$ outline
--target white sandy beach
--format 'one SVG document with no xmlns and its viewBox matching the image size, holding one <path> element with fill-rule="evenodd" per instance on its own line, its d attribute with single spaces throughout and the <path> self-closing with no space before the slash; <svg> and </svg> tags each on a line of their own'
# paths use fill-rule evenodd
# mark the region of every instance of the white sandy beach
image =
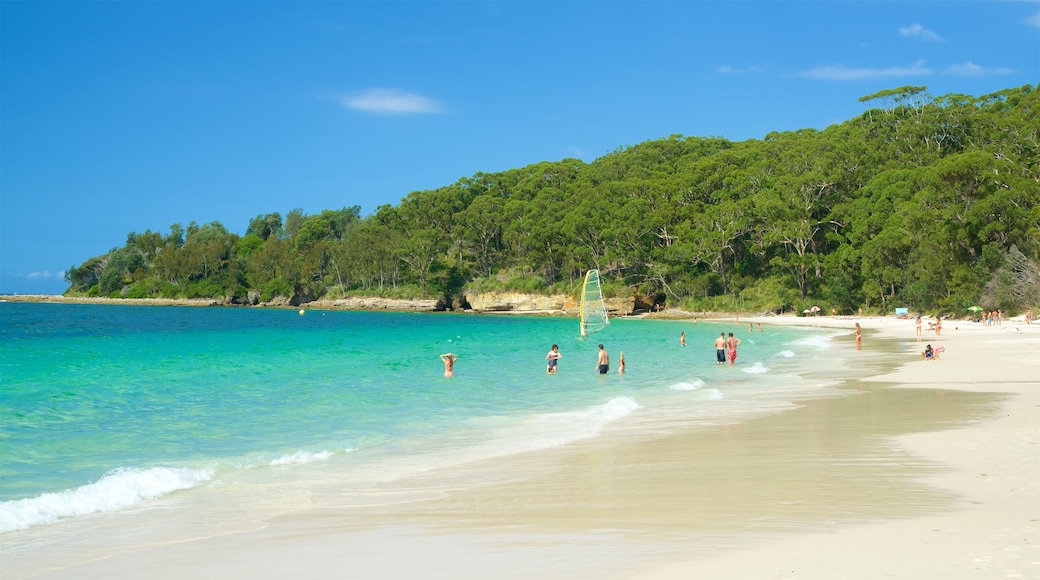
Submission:
<svg viewBox="0 0 1040 580">
<path fill-rule="evenodd" d="M 851 330 L 857 321 L 865 328 L 864 351 L 878 348 L 881 336 L 894 340 L 893 372 L 863 378 L 859 388 L 879 394 L 805 403 L 805 407 L 741 425 L 634 442 L 589 440 L 558 451 L 495 460 L 468 469 L 527 474 L 511 482 L 445 493 L 439 500 L 358 510 L 348 505 L 322 505 L 267 522 L 254 531 L 161 545 L 123 554 L 96 554 L 97 559 L 42 573 L 43 577 L 77 578 L 184 577 L 259 578 L 303 577 L 502 578 L 1040 578 L 1040 355 L 1040 326 L 1011 321 L 995 328 L 962 321 L 946 321 L 941 337 L 927 334 L 917 343 L 912 320 L 889 318 L 742 318 L 739 323 L 817 325 Z M 939 361 L 922 361 L 917 353 L 928 343 L 946 347 Z M 438 474 L 429 474 L 430 488 L 439 489 Z"/>
<path fill-rule="evenodd" d="M 829 533 L 780 536 L 745 550 L 726 551 L 715 556 L 653 565 L 634 576 L 644 578 L 946 578 L 1040 578 L 1040 354 L 1040 325 L 1025 325 L 1020 319 L 990 328 L 966 321 L 946 321 L 940 337 L 925 331 L 922 342 L 917 344 L 912 320 L 891 318 L 837 319 L 821 317 L 812 322 L 823 326 L 849 328 L 857 321 L 868 331 L 905 342 L 906 362 L 894 372 L 865 380 L 892 383 L 903 387 L 1009 393 L 998 418 L 960 428 L 900 437 L 897 442 L 914 454 L 943 463 L 948 471 L 927 478 L 924 483 L 955 492 L 960 499 L 958 507 L 936 515 L 846 528 Z M 927 362 L 913 356 L 927 343 L 946 347 L 940 360 Z M 805 323 L 804 319 L 749 319 L 753 322 Z M 864 348 L 870 348 L 868 334 Z"/>
</svg>

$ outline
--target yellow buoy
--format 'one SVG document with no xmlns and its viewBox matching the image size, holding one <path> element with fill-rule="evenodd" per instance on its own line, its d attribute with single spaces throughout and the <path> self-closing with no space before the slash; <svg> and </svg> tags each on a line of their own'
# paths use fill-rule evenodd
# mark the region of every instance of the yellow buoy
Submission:
<svg viewBox="0 0 1040 580">
<path fill-rule="evenodd" d="M 303 315 L 305 314 L 305 310 L 301 309 L 300 311 L 299 309 L 299 315 Z"/>
</svg>

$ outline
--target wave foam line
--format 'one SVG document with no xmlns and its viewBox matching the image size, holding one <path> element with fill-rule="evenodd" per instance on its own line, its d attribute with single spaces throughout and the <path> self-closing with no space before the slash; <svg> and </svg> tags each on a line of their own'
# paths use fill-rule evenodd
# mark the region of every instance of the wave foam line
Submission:
<svg viewBox="0 0 1040 580">
<path fill-rule="evenodd" d="M 751 367 L 743 368 L 742 371 L 746 373 L 753 374 L 764 374 L 769 372 L 769 369 L 761 362 L 755 362 Z"/>
<path fill-rule="evenodd" d="M 690 382 L 681 382 L 670 385 L 669 388 L 673 390 L 684 391 L 690 391 L 699 389 L 701 387 L 705 386 L 706 383 L 701 379 L 695 379 Z"/>
<path fill-rule="evenodd" d="M 62 519 L 87 515 L 92 513 L 113 511 L 133 506 L 177 491 L 195 487 L 214 477 L 211 470 L 194 470 L 179 468 L 157 467 L 144 470 L 136 468 L 125 467 L 110 471 L 97 481 L 63 492 L 47 493 L 31 498 L 0 502 L 0 534 L 35 526 L 54 523 Z"/>
<path fill-rule="evenodd" d="M 333 452 L 324 451 L 313 453 L 300 450 L 294 453 L 282 456 L 270 461 L 269 465 L 273 466 L 299 464 L 304 464 L 324 460 L 332 456 Z"/>
</svg>

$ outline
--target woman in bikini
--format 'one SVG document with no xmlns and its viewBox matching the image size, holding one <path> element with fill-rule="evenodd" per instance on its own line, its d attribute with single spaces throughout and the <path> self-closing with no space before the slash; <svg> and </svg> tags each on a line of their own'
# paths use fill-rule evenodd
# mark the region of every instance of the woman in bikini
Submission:
<svg viewBox="0 0 1040 580">
<path fill-rule="evenodd" d="M 444 362 L 445 368 L 444 372 L 444 376 L 449 378 L 454 376 L 453 367 L 459 356 L 449 352 L 444 354 L 440 355 L 440 359 Z"/>
</svg>

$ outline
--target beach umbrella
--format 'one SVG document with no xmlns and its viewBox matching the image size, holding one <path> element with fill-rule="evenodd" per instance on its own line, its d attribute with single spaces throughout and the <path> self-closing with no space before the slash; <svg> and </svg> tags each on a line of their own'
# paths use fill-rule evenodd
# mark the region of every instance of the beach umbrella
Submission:
<svg viewBox="0 0 1040 580">
<path fill-rule="evenodd" d="M 812 306 L 810 310 L 813 312 L 818 312 L 822 309 L 818 306 L 814 306 L 816 305 Z"/>
<path fill-rule="evenodd" d="M 981 307 L 977 306 L 971 306 L 967 308 L 967 310 L 975 312 L 981 311 L 982 309 Z"/>
</svg>

